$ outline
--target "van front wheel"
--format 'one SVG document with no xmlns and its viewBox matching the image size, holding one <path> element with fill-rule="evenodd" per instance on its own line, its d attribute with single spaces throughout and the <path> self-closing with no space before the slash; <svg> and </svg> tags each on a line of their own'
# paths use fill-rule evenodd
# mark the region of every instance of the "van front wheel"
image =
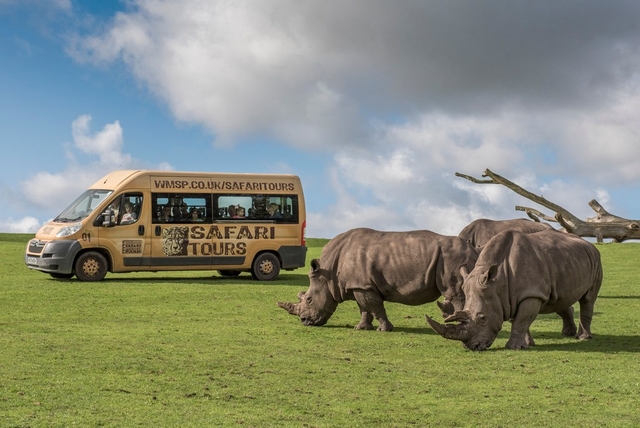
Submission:
<svg viewBox="0 0 640 428">
<path fill-rule="evenodd" d="M 80 255 L 75 263 L 75 273 L 78 279 L 82 281 L 101 281 L 106 275 L 108 266 L 106 258 L 98 252 L 90 251 Z"/>
<path fill-rule="evenodd" d="M 254 279 L 262 281 L 269 281 L 274 280 L 278 277 L 280 270 L 280 262 L 277 256 L 272 253 L 262 253 L 255 258 L 252 267 L 252 275 Z"/>
</svg>

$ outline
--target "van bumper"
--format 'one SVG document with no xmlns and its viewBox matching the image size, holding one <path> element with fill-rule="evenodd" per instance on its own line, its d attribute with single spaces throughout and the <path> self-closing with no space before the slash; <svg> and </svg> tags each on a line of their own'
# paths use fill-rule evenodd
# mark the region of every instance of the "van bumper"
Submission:
<svg viewBox="0 0 640 428">
<path fill-rule="evenodd" d="M 76 255 L 82 248 L 80 244 L 77 240 L 45 241 L 41 241 L 37 239 L 32 239 L 27 245 L 25 256 L 25 263 L 28 268 L 44 272 L 51 273 L 69 274 L 73 273 L 73 265 Z"/>
<path fill-rule="evenodd" d="M 280 257 L 282 261 L 282 268 L 289 270 L 305 266 L 307 247 L 305 246 L 282 246 L 279 250 Z"/>
</svg>

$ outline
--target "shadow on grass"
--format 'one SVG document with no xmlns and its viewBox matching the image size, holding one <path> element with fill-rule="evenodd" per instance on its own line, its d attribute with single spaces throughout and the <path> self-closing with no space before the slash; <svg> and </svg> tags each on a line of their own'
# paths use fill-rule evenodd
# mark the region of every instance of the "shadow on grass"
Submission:
<svg viewBox="0 0 640 428">
<path fill-rule="evenodd" d="M 526 350 L 520 351 L 513 351 L 505 349 L 503 344 L 498 346 L 494 343 L 490 348 L 481 352 L 494 352 L 498 351 L 515 352 L 538 352 L 561 351 L 584 353 L 603 353 L 607 354 L 626 353 L 640 353 L 640 336 L 595 334 L 592 340 L 579 340 L 550 333 L 536 335 L 535 331 L 532 331 L 536 345 Z M 393 332 L 381 332 L 377 331 L 361 332 L 364 334 L 378 334 L 383 335 L 401 333 L 439 337 L 439 335 L 429 327 L 394 327 Z M 311 328 L 345 329 L 353 330 L 356 324 L 345 324 L 343 325 L 327 325 L 320 327 L 308 327 Z M 510 334 L 509 331 L 501 331 L 498 335 L 497 339 L 508 340 Z M 543 343 L 548 340 L 552 340 L 555 343 Z M 451 341 L 460 345 L 462 342 Z"/>
<path fill-rule="evenodd" d="M 426 335 L 438 335 L 433 330 L 426 326 L 424 328 L 420 327 L 400 327 L 394 326 L 393 332 L 385 332 L 374 330 L 360 330 L 364 334 L 370 333 L 373 334 L 379 334 L 383 335 L 399 333 L 404 333 Z M 326 325 L 319 327 L 308 327 L 311 328 L 317 328 L 343 330 L 355 330 L 355 324 L 348 324 L 338 325 L 332 324 L 334 325 Z M 377 330 L 377 325 L 374 324 L 376 328 Z"/>
<path fill-rule="evenodd" d="M 253 284 L 258 285 L 277 285 L 302 287 L 306 290 L 309 285 L 309 277 L 305 274 L 290 274 L 282 275 L 277 279 L 273 281 L 261 281 L 253 280 L 250 274 L 245 273 L 235 277 L 227 277 L 211 274 L 201 276 L 185 277 L 179 277 L 167 276 L 164 274 L 155 274 L 151 273 L 144 276 L 139 276 L 132 277 L 127 274 L 110 274 L 101 281 L 104 283 L 145 283 L 149 282 L 178 284 L 182 283 L 187 284 L 199 283 L 204 285 L 219 284 L 221 285 L 228 284 L 240 283 L 249 285 Z M 55 282 L 68 282 L 83 283 L 76 278 L 68 279 L 55 279 L 51 277 L 47 280 Z M 91 282 L 84 282 L 84 284 L 91 284 Z"/>
<path fill-rule="evenodd" d="M 599 334 L 594 334 L 593 339 L 587 340 L 579 340 L 571 338 L 566 338 L 560 343 L 551 343 L 547 344 L 541 343 L 543 339 L 551 338 L 551 336 L 542 336 L 539 338 L 534 337 L 537 345 L 530 349 L 536 352 L 556 351 L 587 352 L 594 352 L 610 354 L 615 353 L 640 353 L 640 336 L 613 335 Z"/>
<path fill-rule="evenodd" d="M 640 299 L 640 296 L 606 296 L 598 295 L 597 299 L 620 299 L 624 300 L 631 299 Z"/>
<path fill-rule="evenodd" d="M 525 350 L 517 351 L 507 350 L 504 345 L 498 346 L 494 343 L 490 348 L 483 352 L 499 351 L 514 352 L 539 352 L 562 351 L 578 353 L 601 353 L 606 354 L 629 353 L 640 353 L 640 336 L 594 334 L 593 339 L 587 340 L 580 340 L 569 337 L 564 337 L 550 333 L 537 334 L 533 330 L 532 333 L 536 345 Z M 509 336 L 509 332 L 499 332 L 498 339 L 508 340 Z M 553 341 L 553 343 L 544 343 L 547 341 Z"/>
</svg>

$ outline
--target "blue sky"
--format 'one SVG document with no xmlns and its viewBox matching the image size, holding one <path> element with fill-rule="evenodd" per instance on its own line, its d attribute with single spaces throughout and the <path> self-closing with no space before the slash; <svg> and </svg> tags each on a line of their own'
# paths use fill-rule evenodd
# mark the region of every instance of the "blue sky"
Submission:
<svg viewBox="0 0 640 428">
<path fill-rule="evenodd" d="M 87 186 L 116 167 L 205 171 L 294 173 L 300 175 L 306 192 L 309 237 L 329 237 L 353 227 L 367 226 L 385 230 L 427 229 L 453 235 L 475 218 L 522 218 L 513 206 L 532 204 L 501 187 L 475 185 L 454 176 L 456 171 L 479 177 L 486 167 L 567 208 L 582 219 L 594 215 L 586 203 L 595 198 L 613 214 L 640 219 L 638 192 L 640 181 L 640 27 L 640 5 L 633 2 L 471 2 L 355 0 L 330 4 L 324 1 L 274 1 L 136 0 L 104 2 L 61 0 L 0 0 L 0 141 L 5 152 L 0 187 L 6 210 L 0 215 L 0 232 L 32 232 L 57 214 Z"/>
</svg>

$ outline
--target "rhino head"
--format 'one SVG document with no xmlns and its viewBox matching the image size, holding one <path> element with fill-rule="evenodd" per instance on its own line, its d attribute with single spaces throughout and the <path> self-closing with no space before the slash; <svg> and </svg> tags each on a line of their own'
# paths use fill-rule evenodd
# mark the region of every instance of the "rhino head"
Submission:
<svg viewBox="0 0 640 428">
<path fill-rule="evenodd" d="M 293 315 L 298 315 L 304 326 L 321 326 L 325 324 L 336 310 L 338 303 L 331 292 L 330 286 L 333 280 L 328 271 L 320 267 L 320 261 L 314 258 L 311 262 L 311 269 L 309 273 L 310 285 L 307 291 L 298 293 L 298 303 L 286 302 L 277 302 L 278 306 L 286 310 Z"/>
<path fill-rule="evenodd" d="M 470 274 L 463 273 L 465 279 L 463 287 L 466 298 L 464 309 L 456 311 L 445 319 L 445 323 L 459 322 L 456 324 L 440 324 L 426 315 L 427 323 L 439 334 L 444 338 L 462 341 L 465 348 L 480 351 L 489 348 L 497 336 L 502 327 L 503 319 L 502 305 L 497 290 L 496 283 L 498 275 L 498 265 L 492 265 L 489 269 L 477 266 Z"/>
<path fill-rule="evenodd" d="M 450 282 L 452 284 L 456 284 L 452 287 L 447 287 L 440 290 L 445 298 L 442 302 L 438 301 L 436 302 L 442 313 L 443 318 L 446 318 L 463 309 L 465 304 L 465 296 L 463 290 L 464 279 L 470 274 L 465 263 L 459 267 L 459 274 L 455 275 L 451 275 Z"/>
</svg>

